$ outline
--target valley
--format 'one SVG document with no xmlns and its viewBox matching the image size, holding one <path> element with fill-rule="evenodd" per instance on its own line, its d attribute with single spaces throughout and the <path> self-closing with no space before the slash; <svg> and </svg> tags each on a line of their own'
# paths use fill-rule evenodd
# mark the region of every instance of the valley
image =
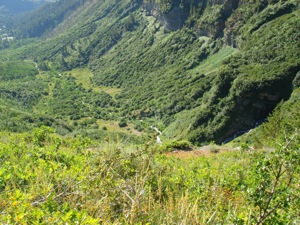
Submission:
<svg viewBox="0 0 300 225">
<path fill-rule="evenodd" d="M 0 223 L 13 224 L 298 224 L 300 160 L 300 3 L 296 0 L 257 0 L 253 1 L 235 0 L 114 0 L 106 1 L 60 0 L 56 1 L 22 1 L 18 9 L 9 1 L 0 2 L 0 147 Z"/>
</svg>

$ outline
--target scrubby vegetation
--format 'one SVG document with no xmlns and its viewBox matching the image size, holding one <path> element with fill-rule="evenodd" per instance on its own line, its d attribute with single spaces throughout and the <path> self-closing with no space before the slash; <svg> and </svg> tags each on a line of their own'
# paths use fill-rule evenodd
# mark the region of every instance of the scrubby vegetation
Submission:
<svg viewBox="0 0 300 225">
<path fill-rule="evenodd" d="M 300 75 L 299 2 L 295 0 L 223 1 L 202 0 L 186 1 L 130 0 L 91 1 L 74 0 L 53 2 L 23 19 L 21 27 L 5 28 L 0 40 L 0 223 L 7 224 L 295 224 L 299 224 L 300 130 Z M 8 41 L 6 31 L 15 37 Z M 219 145 L 232 140 L 225 146 Z"/>
<path fill-rule="evenodd" d="M 115 142 L 109 139 L 93 142 L 86 138 L 67 139 L 57 136 L 51 128 L 43 127 L 21 135 L 1 133 L 0 163 L 0 222 L 11 224 L 34 223 L 109 224 L 137 224 L 141 223 L 156 224 L 170 223 L 193 224 L 214 224 L 218 223 L 233 224 L 296 224 L 299 220 L 298 210 L 299 206 L 299 141 L 299 113 L 296 106 L 289 110 L 289 119 L 281 119 L 282 112 L 278 110 L 269 118 L 269 122 L 264 125 L 260 136 L 265 145 L 260 149 L 226 151 L 218 154 L 206 155 L 185 159 L 160 154 L 159 148 L 150 140 L 146 145 L 130 146 L 123 142 Z M 278 120 L 280 120 L 280 129 L 278 129 Z"/>
</svg>

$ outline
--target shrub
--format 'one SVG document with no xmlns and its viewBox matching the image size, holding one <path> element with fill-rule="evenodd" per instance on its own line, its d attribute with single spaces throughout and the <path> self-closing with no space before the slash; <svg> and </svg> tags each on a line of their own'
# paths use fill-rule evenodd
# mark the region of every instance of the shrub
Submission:
<svg viewBox="0 0 300 225">
<path fill-rule="evenodd" d="M 127 121 L 124 119 L 123 119 L 118 123 L 119 127 L 121 127 L 122 128 L 127 126 Z"/>
<path fill-rule="evenodd" d="M 180 140 L 182 141 L 174 141 L 167 143 L 163 144 L 162 146 L 158 148 L 160 152 L 168 152 L 176 150 L 183 150 L 188 151 L 192 149 L 192 144 L 189 142 L 185 140 Z"/>
<path fill-rule="evenodd" d="M 242 142 L 240 146 L 242 151 L 246 151 L 249 150 L 249 145 L 245 142 L 243 142 L 243 144 Z"/>
<path fill-rule="evenodd" d="M 215 154 L 220 152 L 220 150 L 217 145 L 210 145 L 209 148 L 210 153 L 215 153 Z"/>
</svg>

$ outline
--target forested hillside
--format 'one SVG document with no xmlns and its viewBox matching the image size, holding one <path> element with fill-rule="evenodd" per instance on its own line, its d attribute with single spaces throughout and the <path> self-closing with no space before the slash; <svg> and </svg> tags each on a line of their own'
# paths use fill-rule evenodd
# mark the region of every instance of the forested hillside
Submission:
<svg viewBox="0 0 300 225">
<path fill-rule="evenodd" d="M 0 23 L 7 22 L 12 22 L 17 15 L 32 11 L 47 2 L 53 2 L 56 0 L 0 0 Z"/>
<path fill-rule="evenodd" d="M 17 35 L 21 31 L 15 32 L 15 28 L 16 24 L 20 24 L 23 23 L 24 25 L 24 20 L 23 16 L 30 12 L 31 12 L 42 6 L 46 3 L 56 1 L 54 0 L 0 0 L 0 41 L 1 41 L 0 45 L 0 49 L 4 47 L 9 47 L 11 43 L 10 44 L 10 40 L 15 39 Z M 11 38 L 6 38 L 9 37 Z"/>
<path fill-rule="evenodd" d="M 33 45 L 19 48 L 9 53 L 9 57 L 17 59 L 30 59 L 36 61 L 43 70 L 69 71 L 77 67 L 87 67 L 94 73 L 90 80 L 92 87 L 100 86 L 122 89 L 114 98 L 122 116 L 129 120 L 155 118 L 165 132 L 166 138 L 187 138 L 195 143 L 213 140 L 220 143 L 238 131 L 250 129 L 260 120 L 264 120 L 281 100 L 287 100 L 296 87 L 291 86 L 299 69 L 299 2 L 294 0 L 282 1 L 251 1 L 230 1 L 169 1 L 165 2 L 147 1 L 90 1 L 80 6 L 80 1 L 54 3 L 52 8 L 60 7 L 61 11 L 55 10 L 57 18 L 66 13 L 70 16 L 57 26 L 46 23 L 42 30 L 53 29 L 52 38 Z M 42 12 L 45 8 L 36 15 L 37 21 L 53 21 L 53 17 Z M 36 29 L 32 27 L 34 20 L 30 19 L 23 27 L 30 32 Z M 41 35 L 45 32 L 37 32 L 36 35 Z M 8 57 L 5 53 L 1 57 Z M 68 12 L 73 9 L 73 13 Z"/>
<path fill-rule="evenodd" d="M 71 13 L 75 11 L 78 7 L 82 5 L 85 1 L 81 0 L 70 0 L 66 1 L 59 1 L 52 3 L 45 4 L 41 7 L 20 19 L 15 20 L 14 29 L 18 36 L 23 38 L 26 37 L 40 37 L 44 35 L 49 34 L 58 24 L 62 23 L 64 19 L 68 19 Z"/>
</svg>

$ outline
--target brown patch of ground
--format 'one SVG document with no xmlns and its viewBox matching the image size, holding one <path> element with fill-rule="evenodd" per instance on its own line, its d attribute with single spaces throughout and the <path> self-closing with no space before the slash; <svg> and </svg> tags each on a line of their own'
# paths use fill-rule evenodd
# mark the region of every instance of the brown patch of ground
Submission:
<svg viewBox="0 0 300 225">
<path fill-rule="evenodd" d="M 192 151 L 175 150 L 171 152 L 167 152 L 166 155 L 166 156 L 171 157 L 175 157 L 183 159 L 187 159 L 192 158 L 203 156 L 208 156 L 206 157 L 212 156 L 219 153 L 225 152 L 231 150 L 230 148 L 221 146 L 214 146 L 208 145 L 210 146 L 203 146 L 199 148 L 191 150 Z"/>
</svg>

